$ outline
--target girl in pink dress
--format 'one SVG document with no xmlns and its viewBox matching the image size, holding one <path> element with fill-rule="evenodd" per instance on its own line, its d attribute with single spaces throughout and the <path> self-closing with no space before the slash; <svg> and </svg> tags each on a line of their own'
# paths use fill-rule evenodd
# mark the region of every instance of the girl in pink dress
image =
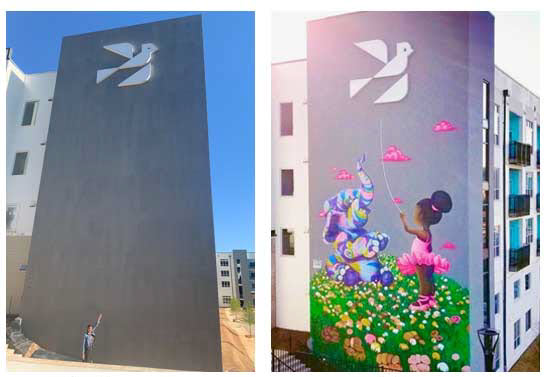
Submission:
<svg viewBox="0 0 548 377">
<path fill-rule="evenodd" d="M 431 198 L 426 198 L 419 201 L 416 206 L 413 215 L 413 220 L 419 226 L 416 228 L 411 228 L 408 224 L 404 212 L 400 213 L 400 217 L 406 232 L 415 235 L 411 248 L 411 253 L 405 253 L 397 259 L 397 263 L 401 273 L 405 275 L 409 275 L 416 274 L 419 280 L 420 289 L 418 300 L 410 305 L 410 309 L 416 311 L 425 311 L 433 307 L 438 307 L 435 297 L 435 287 L 433 281 L 433 273 L 439 274 L 446 273 L 450 267 L 450 263 L 444 258 L 432 252 L 432 235 L 430 231 L 430 226 L 439 223 L 442 217 L 442 213 L 446 213 L 450 211 L 452 207 L 452 202 L 449 194 L 444 191 L 437 191 L 432 194 Z"/>
</svg>

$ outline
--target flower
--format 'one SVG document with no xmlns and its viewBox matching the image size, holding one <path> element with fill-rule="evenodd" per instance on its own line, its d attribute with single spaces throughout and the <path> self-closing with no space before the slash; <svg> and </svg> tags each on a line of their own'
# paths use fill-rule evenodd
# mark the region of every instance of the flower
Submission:
<svg viewBox="0 0 548 377">
<path fill-rule="evenodd" d="M 385 341 L 385 339 L 381 337 L 378 337 L 377 340 L 380 344 L 383 344 Z"/>
<path fill-rule="evenodd" d="M 339 333 L 337 329 L 335 327 L 331 326 L 327 326 L 322 330 L 321 335 L 324 340 L 328 343 L 338 343 L 339 341 Z"/>
<path fill-rule="evenodd" d="M 357 337 L 345 338 L 343 347 L 348 356 L 352 357 L 358 361 L 363 361 L 366 357 L 360 338 Z"/>
<path fill-rule="evenodd" d="M 451 358 L 455 361 L 458 361 L 460 359 L 460 355 L 456 353 L 452 354 Z"/>
<path fill-rule="evenodd" d="M 387 353 L 381 353 L 376 356 L 376 361 L 378 365 L 382 368 L 385 368 L 391 371 L 403 371 L 403 369 L 400 362 L 400 358 L 398 355 Z"/>
<path fill-rule="evenodd" d="M 412 337 L 409 341 L 410 344 L 412 345 L 416 345 L 417 343 L 415 339 L 413 338 Z"/>
<path fill-rule="evenodd" d="M 436 360 L 440 360 L 441 357 L 439 353 L 437 352 L 433 352 L 432 355 L 432 359 Z"/>
<path fill-rule="evenodd" d="M 380 344 L 377 342 L 373 342 L 370 347 L 372 351 L 376 352 L 380 352 L 381 348 Z"/>
<path fill-rule="evenodd" d="M 461 317 L 457 315 L 451 317 L 451 322 L 455 324 L 456 324 L 460 323 L 461 319 Z"/>
<path fill-rule="evenodd" d="M 367 334 L 365 337 L 365 339 L 366 343 L 371 344 L 376 341 L 376 336 L 373 334 Z"/>
<path fill-rule="evenodd" d="M 441 371 L 442 372 L 448 372 L 449 370 L 449 369 L 448 365 L 444 362 L 441 362 L 437 364 L 437 369 Z"/>
<path fill-rule="evenodd" d="M 408 360 L 410 371 L 417 372 L 426 372 L 430 371 L 430 360 L 428 356 L 424 355 L 414 354 L 409 357 Z"/>
<path fill-rule="evenodd" d="M 462 367 L 461 371 L 464 372 L 470 372 L 471 370 L 470 366 L 466 365 Z"/>
<path fill-rule="evenodd" d="M 406 351 L 404 350 L 409 350 L 409 346 L 408 345 L 404 343 L 400 343 L 399 346 L 400 349 Z"/>
</svg>

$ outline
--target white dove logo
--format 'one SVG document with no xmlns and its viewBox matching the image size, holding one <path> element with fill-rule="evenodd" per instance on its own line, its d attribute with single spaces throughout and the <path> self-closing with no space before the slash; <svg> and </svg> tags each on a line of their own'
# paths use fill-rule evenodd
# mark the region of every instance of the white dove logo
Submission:
<svg viewBox="0 0 548 377">
<path fill-rule="evenodd" d="M 98 84 L 119 70 L 140 67 L 142 68 L 126 79 L 117 85 L 123 87 L 137 85 L 145 83 L 150 79 L 152 70 L 151 65 L 152 54 L 159 50 L 153 43 L 144 43 L 141 47 L 141 52 L 134 56 L 134 46 L 129 43 L 119 43 L 105 46 L 104 49 L 129 59 L 124 63 L 118 67 L 114 68 L 101 69 L 97 71 L 96 83 Z"/>
<path fill-rule="evenodd" d="M 408 62 L 408 58 L 414 51 L 408 42 L 401 42 L 397 43 L 397 52 L 395 57 L 388 61 L 387 47 L 385 42 L 381 40 L 371 40 L 361 42 L 353 43 L 358 47 L 379 60 L 384 63 L 384 67 L 372 77 L 349 80 L 349 90 L 350 98 L 352 98 L 372 80 L 376 78 L 388 77 L 400 75 L 406 70 Z M 397 102 L 403 99 L 407 95 L 408 89 L 408 74 L 406 73 L 373 103 L 375 104 Z"/>
</svg>

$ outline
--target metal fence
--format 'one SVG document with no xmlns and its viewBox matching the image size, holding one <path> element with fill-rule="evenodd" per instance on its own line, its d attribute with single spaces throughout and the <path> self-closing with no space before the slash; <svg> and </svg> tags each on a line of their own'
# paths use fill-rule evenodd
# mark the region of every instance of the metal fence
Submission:
<svg viewBox="0 0 548 377">
<path fill-rule="evenodd" d="M 301 352 L 288 352 L 287 350 L 275 349 L 271 349 L 271 371 L 276 372 L 398 372 L 400 371 L 365 363 L 349 363 L 344 360 L 335 360 L 320 357 L 311 353 Z"/>
</svg>

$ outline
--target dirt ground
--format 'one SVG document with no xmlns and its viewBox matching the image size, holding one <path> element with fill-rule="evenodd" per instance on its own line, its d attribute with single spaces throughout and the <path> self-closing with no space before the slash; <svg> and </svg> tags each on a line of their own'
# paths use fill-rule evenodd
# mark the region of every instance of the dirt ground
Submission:
<svg viewBox="0 0 548 377">
<path fill-rule="evenodd" d="M 511 368 L 510 372 L 540 372 L 540 335 L 535 340 L 522 355 L 515 365 Z"/>
<path fill-rule="evenodd" d="M 219 308 L 220 319 L 221 335 L 222 357 L 223 371 L 254 371 L 254 360 L 255 340 L 254 336 L 249 336 L 250 331 L 248 325 L 240 321 L 234 321 L 234 318 L 229 308 Z M 252 325 L 251 332 L 254 335 L 254 328 Z"/>
</svg>

